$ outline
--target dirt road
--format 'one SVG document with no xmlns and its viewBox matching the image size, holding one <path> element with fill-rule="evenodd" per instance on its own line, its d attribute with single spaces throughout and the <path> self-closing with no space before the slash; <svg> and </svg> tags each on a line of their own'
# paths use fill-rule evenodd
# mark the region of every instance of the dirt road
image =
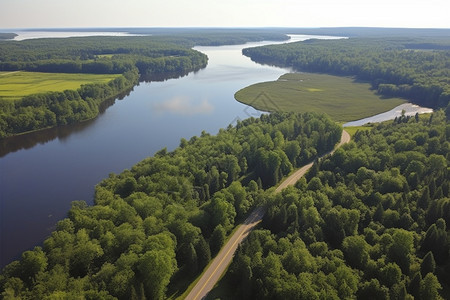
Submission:
<svg viewBox="0 0 450 300">
<path fill-rule="evenodd" d="M 305 175 L 308 170 L 312 167 L 313 163 L 313 162 L 310 163 L 304 166 L 292 174 L 281 183 L 276 190 L 276 192 L 280 192 L 282 190 L 287 187 L 295 184 L 301 177 Z M 333 154 L 335 150 L 342 146 L 344 144 L 349 142 L 350 140 L 350 136 L 348 132 L 344 130 L 343 130 L 340 141 L 333 150 L 329 152 L 324 155 L 325 156 L 329 154 Z"/>
<path fill-rule="evenodd" d="M 236 231 L 231 237 L 211 263 L 200 279 L 185 299 L 188 300 L 196 300 L 203 299 L 212 289 L 231 262 L 234 254 L 238 246 L 262 219 L 265 212 L 262 207 L 257 207 L 245 221 Z M 313 163 L 311 163 L 301 168 L 283 181 L 276 190 L 277 193 L 288 186 L 293 185 L 312 167 Z M 341 140 L 335 149 L 350 141 L 350 135 L 344 130 L 342 133 Z M 336 150 L 334 150 L 324 155 L 332 154 Z"/>
<path fill-rule="evenodd" d="M 262 207 L 257 207 L 245 221 L 244 224 L 240 225 L 238 229 L 224 246 L 218 254 L 192 290 L 185 299 L 188 300 L 201 299 L 207 295 L 207 294 L 214 286 L 229 265 L 238 246 L 248 235 L 252 230 L 262 219 L 265 212 Z"/>
</svg>

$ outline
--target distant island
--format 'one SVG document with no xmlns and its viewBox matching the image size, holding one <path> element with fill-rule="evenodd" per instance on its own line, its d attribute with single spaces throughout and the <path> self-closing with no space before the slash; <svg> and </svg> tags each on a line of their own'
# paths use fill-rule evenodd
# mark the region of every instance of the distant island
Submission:
<svg viewBox="0 0 450 300">
<path fill-rule="evenodd" d="M 0 31 L 0 40 L 8 40 L 13 39 L 17 36 L 18 36 L 17 34 L 13 33 L 1 33 Z"/>
</svg>

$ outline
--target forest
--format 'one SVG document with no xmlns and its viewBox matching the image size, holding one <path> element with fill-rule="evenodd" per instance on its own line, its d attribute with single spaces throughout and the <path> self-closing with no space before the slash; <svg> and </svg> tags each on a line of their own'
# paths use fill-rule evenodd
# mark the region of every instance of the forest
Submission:
<svg viewBox="0 0 450 300">
<path fill-rule="evenodd" d="M 18 297 L 25 299 L 85 298 L 90 299 L 160 299 L 180 295 L 218 252 L 228 235 L 238 222 L 242 221 L 250 210 L 264 202 L 265 194 L 264 189 L 275 185 L 294 169 L 331 150 L 340 139 L 343 129 L 326 116 L 315 114 L 274 113 L 256 118 L 247 119 L 220 131 L 216 136 L 204 132 L 187 140 L 181 139 L 179 147 L 172 152 L 162 149 L 155 154 L 120 174 L 112 174 L 96 186 L 93 206 L 89 206 L 83 201 L 73 202 L 67 218 L 58 222 L 56 229 L 42 245 L 23 253 L 21 259 L 6 266 L 0 276 L 0 294 L 7 299 Z"/>
<path fill-rule="evenodd" d="M 204 35 L 200 33 L 188 31 L 170 35 L 123 37 L 85 37 L 58 39 L 40 39 L 0 42 L 0 71 L 13 71 L 22 70 L 34 72 L 108 74 L 121 74 L 123 76 L 106 84 L 84 84 L 80 89 L 61 92 L 52 92 L 27 96 L 20 100 L 12 102 L 0 98 L 0 138 L 36 130 L 84 121 L 96 117 L 102 104 L 107 100 L 113 99 L 129 91 L 141 80 L 157 78 L 161 80 L 169 78 L 182 76 L 207 66 L 207 56 L 190 48 L 196 45 L 214 45 L 233 44 L 265 39 L 282 40 L 288 37 L 283 34 L 257 31 L 221 32 L 208 32 Z"/>
<path fill-rule="evenodd" d="M 335 40 L 310 40 L 302 42 L 243 49 L 243 54 L 260 63 L 271 64 L 283 67 L 291 67 L 298 71 L 326 73 L 335 75 L 354 76 L 359 80 L 371 83 L 373 89 L 381 95 L 389 97 L 401 97 L 423 106 L 434 108 L 445 108 L 450 100 L 450 42 L 448 38 L 403 38 L 399 37 L 385 38 L 357 38 Z"/>
<path fill-rule="evenodd" d="M 235 299 L 411 299 L 448 299 L 450 295 L 450 238 L 448 226 L 450 221 L 449 168 L 450 127 L 443 112 L 440 111 L 428 116 L 405 117 L 375 125 L 371 130 L 357 131 L 351 142 L 338 149 L 333 155 L 316 162 L 307 175 L 299 180 L 294 187 L 290 187 L 277 194 L 273 193 L 264 199 L 267 211 L 260 228 L 252 232 L 239 248 L 225 278 L 220 284 L 227 295 L 211 293 L 210 298 Z"/>
</svg>

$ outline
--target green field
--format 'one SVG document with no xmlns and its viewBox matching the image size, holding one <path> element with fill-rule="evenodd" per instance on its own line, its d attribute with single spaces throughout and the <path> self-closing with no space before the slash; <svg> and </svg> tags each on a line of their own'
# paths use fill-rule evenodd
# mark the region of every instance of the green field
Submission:
<svg viewBox="0 0 450 300">
<path fill-rule="evenodd" d="M 352 138 L 356 133 L 358 131 L 369 131 L 373 129 L 373 127 L 371 126 L 352 126 L 350 127 L 346 127 L 344 128 L 350 135 Z"/>
<path fill-rule="evenodd" d="M 370 84 L 355 82 L 352 78 L 320 74 L 304 73 L 290 73 L 282 76 L 276 81 L 255 84 L 238 91 L 235 95 L 236 100 L 260 110 L 267 111 L 321 112 L 326 113 L 337 122 L 346 122 L 364 118 L 387 111 L 405 102 L 405 99 L 395 98 L 384 99 L 374 93 L 370 88 Z"/>
<path fill-rule="evenodd" d="M 46 73 L 32 72 L 16 71 L 14 72 L 0 72 L 0 98 L 6 100 L 17 100 L 28 95 L 53 91 L 75 90 L 84 84 L 106 83 L 122 75 L 119 74 L 108 74 L 104 75 L 90 74 L 77 74 L 55 73 Z"/>
</svg>

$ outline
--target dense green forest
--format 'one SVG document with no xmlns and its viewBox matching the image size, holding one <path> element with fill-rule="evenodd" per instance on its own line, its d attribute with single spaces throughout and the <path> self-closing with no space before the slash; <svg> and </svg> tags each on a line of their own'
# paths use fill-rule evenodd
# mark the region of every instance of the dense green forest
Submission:
<svg viewBox="0 0 450 300">
<path fill-rule="evenodd" d="M 220 131 L 215 137 L 203 131 L 200 137 L 194 136 L 189 140 L 181 139 L 179 147 L 170 153 L 165 148 L 119 175 L 112 174 L 96 186 L 93 206 L 89 206 L 83 201 L 74 202 L 67 218 L 59 222 L 56 229 L 42 246 L 23 253 L 21 259 L 8 265 L 0 276 L 0 294 L 6 298 L 20 297 L 24 299 L 67 298 L 106 299 L 161 299 L 171 295 L 180 295 L 220 249 L 236 222 L 243 220 L 249 210 L 263 202 L 264 188 L 275 185 L 295 168 L 330 150 L 340 140 L 342 129 L 326 116 L 309 113 L 303 114 L 273 114 L 250 118 Z"/>
<path fill-rule="evenodd" d="M 359 80 L 370 82 L 375 90 L 382 95 L 392 97 L 402 97 L 421 105 L 434 108 L 447 106 L 450 100 L 450 40 L 446 38 L 354 38 L 338 40 L 310 40 L 302 42 L 243 49 L 243 53 L 257 62 L 286 67 L 292 67 L 298 71 L 319 72 L 328 73 L 336 75 L 355 76 Z"/>
<path fill-rule="evenodd" d="M 56 39 L 35 39 L 16 42 L 17 41 L 0 42 L 0 71 L 14 71 L 21 70 L 39 72 L 62 73 L 119 74 L 123 76 L 107 84 L 88 84 L 75 91 L 52 92 L 27 96 L 21 100 L 12 102 L 0 100 L 0 138 L 30 131 L 88 120 L 96 116 L 102 103 L 130 90 L 140 80 L 164 79 L 186 75 L 190 72 L 207 66 L 207 56 L 192 49 L 196 45 L 212 45 L 233 44 L 266 39 L 279 40 L 288 39 L 284 34 L 257 31 L 219 32 L 210 32 L 204 35 L 196 32 L 189 31 L 168 36 L 163 35 L 153 36 L 121 37 L 91 37 Z"/>
<path fill-rule="evenodd" d="M 260 229 L 253 232 L 239 248 L 224 280 L 222 290 L 228 291 L 228 296 L 222 295 L 223 299 L 411 299 L 448 299 L 450 295 L 450 230 L 449 166 L 450 128 L 443 111 L 428 116 L 412 118 L 403 117 L 377 125 L 371 130 L 357 132 L 350 143 L 338 149 L 334 154 L 315 163 L 305 178 L 300 179 L 295 185 L 265 199 L 267 210 Z"/>
</svg>

